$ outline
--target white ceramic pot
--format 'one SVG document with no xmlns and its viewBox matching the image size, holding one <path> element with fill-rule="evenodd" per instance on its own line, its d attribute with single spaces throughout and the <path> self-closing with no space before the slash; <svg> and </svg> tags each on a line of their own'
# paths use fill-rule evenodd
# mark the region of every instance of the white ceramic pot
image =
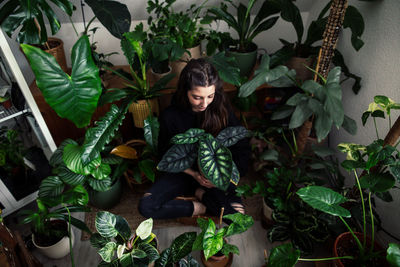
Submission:
<svg viewBox="0 0 400 267">
<path fill-rule="evenodd" d="M 34 235 L 32 233 L 32 241 L 33 243 L 41 253 L 50 258 L 55 259 L 63 258 L 64 257 L 70 253 L 69 240 L 68 236 L 64 236 L 60 241 L 53 245 L 48 247 L 44 247 L 40 246 L 35 243 Z M 72 246 L 74 245 L 74 241 L 75 239 L 73 230 L 71 230 L 71 236 Z"/>
</svg>

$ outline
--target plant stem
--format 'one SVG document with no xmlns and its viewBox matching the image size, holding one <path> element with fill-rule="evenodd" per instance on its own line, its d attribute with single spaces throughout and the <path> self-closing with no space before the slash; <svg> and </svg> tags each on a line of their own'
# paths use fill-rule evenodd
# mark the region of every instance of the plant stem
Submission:
<svg viewBox="0 0 400 267">
<path fill-rule="evenodd" d="M 360 250 L 360 254 L 363 254 L 364 252 L 364 248 L 361 243 L 360 241 L 354 233 L 351 228 L 343 218 L 344 217 L 340 216 L 339 217 L 348 229 L 351 234 L 355 240 Z"/>
<path fill-rule="evenodd" d="M 358 190 L 360 191 L 361 203 L 363 210 L 363 233 L 364 235 L 363 246 L 365 249 L 365 245 L 367 241 L 367 226 L 365 210 L 365 206 L 363 192 L 361 188 L 360 181 L 358 178 L 356 170 L 354 170 L 354 174 L 356 178 Z"/>
<path fill-rule="evenodd" d="M 379 138 L 379 136 L 376 123 L 376 119 L 377 118 L 373 117 L 374 124 L 376 132 L 377 138 L 378 140 Z"/>
<path fill-rule="evenodd" d="M 300 258 L 297 260 L 302 261 L 311 261 L 309 262 L 316 261 L 325 261 L 329 260 L 342 259 L 356 259 L 352 256 L 342 256 L 340 257 L 335 257 L 327 258 L 311 259 Z"/>
<path fill-rule="evenodd" d="M 68 16 L 70 22 L 74 30 L 77 37 L 79 37 L 79 35 L 71 18 L 71 16 Z"/>
<path fill-rule="evenodd" d="M 71 238 L 72 240 L 71 231 L 71 215 L 69 210 L 67 206 L 63 204 L 63 205 L 66 209 L 68 213 L 68 231 L 69 241 L 70 251 L 71 265 L 72 267 L 76 266 L 74 264 L 74 259 L 72 246 L 72 242 Z"/>
<path fill-rule="evenodd" d="M 374 248 L 374 233 L 375 235 L 374 226 L 374 217 L 372 209 L 371 200 L 371 193 L 370 191 L 368 197 L 370 213 L 371 221 L 371 242 L 370 253 L 372 253 Z"/>
<path fill-rule="evenodd" d="M 283 131 L 282 130 L 282 135 L 286 143 L 289 147 L 290 150 L 292 154 L 292 156 L 295 156 L 295 153 L 291 145 L 287 139 Z"/>
<path fill-rule="evenodd" d="M 356 170 L 354 170 L 354 172 L 357 184 L 358 189 L 359 189 L 361 201 L 363 214 L 363 234 L 364 238 L 363 243 L 363 248 L 365 248 L 366 244 L 366 213 L 364 200 L 363 196 L 363 192 L 360 185 L 359 178 L 358 178 Z"/>
<path fill-rule="evenodd" d="M 389 117 L 389 129 L 393 128 L 392 127 L 391 122 L 391 118 L 390 113 L 388 117 Z"/>
</svg>

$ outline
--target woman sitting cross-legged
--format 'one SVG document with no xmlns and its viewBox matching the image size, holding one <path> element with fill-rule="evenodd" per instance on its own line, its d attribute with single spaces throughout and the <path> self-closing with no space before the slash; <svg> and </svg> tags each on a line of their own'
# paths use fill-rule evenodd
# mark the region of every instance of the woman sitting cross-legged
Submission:
<svg viewBox="0 0 400 267">
<path fill-rule="evenodd" d="M 222 87 L 222 83 L 215 68 L 206 59 L 191 59 L 183 70 L 179 78 L 178 87 L 170 106 L 160 114 L 159 150 L 162 156 L 170 146 L 170 139 L 177 134 L 182 133 L 191 128 L 200 128 L 215 136 L 222 130 L 231 126 L 239 126 L 240 122 L 235 116 L 226 97 Z M 222 207 L 224 207 L 224 215 L 239 212 L 244 213 L 244 207 L 240 197 L 236 196 L 234 184 L 230 183 L 226 192 L 217 188 L 199 172 L 196 163 L 192 166 L 180 173 L 172 173 L 164 172 L 144 195 L 139 202 L 139 212 L 146 217 L 156 219 L 162 219 L 194 216 L 206 213 L 215 216 L 219 215 Z M 243 176 L 247 170 L 248 161 L 250 154 L 250 148 L 248 139 L 243 139 L 229 148 L 231 152 L 233 160 L 238 168 L 240 175 Z M 196 196 L 197 201 L 188 201 L 174 198 L 186 195 Z"/>
</svg>

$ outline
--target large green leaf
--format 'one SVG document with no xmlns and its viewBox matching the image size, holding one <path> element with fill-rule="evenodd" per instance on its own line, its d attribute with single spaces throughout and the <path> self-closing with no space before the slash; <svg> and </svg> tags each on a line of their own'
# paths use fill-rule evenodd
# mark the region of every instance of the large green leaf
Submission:
<svg viewBox="0 0 400 267">
<path fill-rule="evenodd" d="M 221 250 L 222 255 L 223 254 L 227 257 L 229 257 L 230 252 L 231 253 L 239 255 L 239 250 L 237 246 L 235 245 L 229 244 L 224 242 L 223 246 Z"/>
<path fill-rule="evenodd" d="M 202 174 L 209 180 L 218 188 L 225 191 L 228 187 L 231 179 L 233 167 L 232 155 L 228 148 L 222 146 L 214 139 L 205 139 L 199 141 L 198 158 L 198 164 Z"/>
<path fill-rule="evenodd" d="M 73 144 L 77 145 L 77 142 L 71 139 L 66 139 L 59 145 L 52 155 L 49 162 L 51 166 L 56 167 L 63 164 L 63 155 L 64 147 L 68 144 Z"/>
<path fill-rule="evenodd" d="M 303 100 L 297 105 L 291 117 L 289 124 L 289 128 L 292 129 L 299 127 L 312 115 L 312 111 L 307 104 L 308 102 L 307 100 Z"/>
<path fill-rule="evenodd" d="M 223 242 L 223 238 L 225 231 L 225 229 L 223 228 L 219 230 L 215 234 L 216 227 L 214 223 L 210 218 L 208 221 L 208 226 L 204 234 L 203 241 L 203 246 L 204 250 L 203 250 L 206 260 L 210 257 L 216 254 L 216 253 L 222 249 L 224 241 Z"/>
<path fill-rule="evenodd" d="M 196 232 L 187 232 L 180 235 L 176 238 L 174 240 L 171 245 L 172 261 L 172 263 L 178 262 L 181 259 L 185 257 L 192 251 L 192 247 L 194 242 L 196 238 Z"/>
<path fill-rule="evenodd" d="M 254 223 L 254 221 L 252 217 L 248 215 L 237 212 L 239 213 L 224 215 L 223 218 L 228 219 L 232 221 L 229 225 L 227 231 L 226 229 L 225 237 L 231 236 L 232 235 L 239 234 L 244 232 L 251 227 Z"/>
<path fill-rule="evenodd" d="M 386 258 L 392 267 L 396 267 L 400 266 L 400 248 L 399 244 L 394 243 L 390 243 L 388 248 L 387 250 L 387 254 Z"/>
<path fill-rule="evenodd" d="M 194 128 L 192 128 L 181 134 L 178 134 L 171 138 L 171 143 L 176 144 L 192 144 L 196 143 L 204 134 L 206 132 L 202 129 Z"/>
<path fill-rule="evenodd" d="M 58 175 L 61 180 L 65 183 L 73 186 L 84 183 L 86 179 L 86 176 L 72 172 L 71 170 L 67 168 L 68 167 L 64 165 L 59 168 L 59 172 Z"/>
<path fill-rule="evenodd" d="M 92 58 L 88 37 L 84 35 L 75 43 L 72 49 L 71 56 L 71 61 L 72 67 L 71 76 L 63 72 L 54 57 L 39 49 L 30 45 L 22 44 L 21 46 L 29 61 L 36 78 L 36 82 L 46 101 L 55 111 L 61 118 L 66 118 L 70 120 L 79 128 L 85 127 L 90 123 L 91 117 L 97 107 L 97 103 L 101 92 L 101 81 L 99 77 L 99 71 Z"/>
<path fill-rule="evenodd" d="M 296 249 L 294 249 L 291 243 L 287 243 L 289 244 L 284 244 L 274 248 L 271 250 L 269 258 L 268 257 L 267 267 L 291 267 L 295 265 L 300 257 L 300 251 Z"/>
<path fill-rule="evenodd" d="M 117 244 L 114 242 L 109 242 L 102 248 L 98 251 L 98 252 L 103 260 L 106 262 L 111 262 L 112 259 L 114 255 L 117 248 Z"/>
<path fill-rule="evenodd" d="M 341 71 L 340 67 L 335 67 L 329 72 L 326 83 L 324 87 L 326 94 L 326 99 L 324 105 L 325 110 L 326 110 L 336 126 L 339 127 L 342 125 L 344 118 L 344 112 L 342 102 L 342 93 L 341 88 L 339 83 L 340 81 L 340 75 Z"/>
<path fill-rule="evenodd" d="M 296 194 L 305 202 L 315 209 L 316 209 L 334 216 L 351 217 L 350 212 L 346 209 L 339 205 L 347 201 L 347 199 L 341 195 L 332 190 L 331 189 L 319 186 L 310 186 L 299 189 Z"/>
<path fill-rule="evenodd" d="M 104 146 L 110 142 L 114 136 L 119 127 L 122 123 L 129 105 L 130 101 L 127 100 L 119 107 L 112 105 L 110 111 L 108 111 L 104 117 L 97 121 L 96 127 L 92 127 L 86 131 L 84 144 L 82 146 L 82 156 L 81 154 L 82 163 L 86 165 L 87 164 L 100 156 L 100 152 L 104 150 Z"/>
<path fill-rule="evenodd" d="M 130 13 L 126 5 L 117 1 L 107 0 L 97 1 L 99 0 L 84 0 L 91 8 L 93 12 L 97 18 L 107 29 L 111 34 L 117 38 L 121 39 L 123 33 L 128 32 L 130 27 L 131 22 L 131 18 Z"/>
<path fill-rule="evenodd" d="M 285 225 L 284 225 L 276 224 L 278 225 L 274 225 L 271 229 L 270 228 L 267 234 L 268 239 L 270 242 L 281 241 L 285 241 L 289 239 L 291 237 L 289 228 Z"/>
<path fill-rule="evenodd" d="M 61 194 L 64 188 L 64 184 L 60 178 L 56 176 L 50 176 L 44 179 L 43 179 L 39 187 L 39 191 L 38 196 L 41 197 L 52 196 L 56 196 Z"/>
<path fill-rule="evenodd" d="M 234 145 L 240 140 L 248 136 L 249 132 L 248 131 L 245 127 L 241 126 L 237 126 L 233 127 L 228 127 L 224 129 L 218 134 L 216 138 L 223 146 L 228 147 Z"/>
<path fill-rule="evenodd" d="M 290 0 L 284 0 L 282 1 L 281 2 L 281 18 L 285 20 L 292 23 L 296 31 L 297 37 L 297 43 L 301 43 L 303 35 L 304 29 L 304 27 L 300 11 L 296 5 Z"/>
<path fill-rule="evenodd" d="M 378 192 L 385 192 L 392 188 L 393 187 L 395 183 L 395 179 L 391 173 L 389 172 L 381 173 L 377 173 L 371 172 L 368 174 L 364 175 L 360 181 L 360 184 L 362 188 L 367 188 L 373 192 L 375 193 Z"/>
<path fill-rule="evenodd" d="M 81 146 L 74 144 L 69 144 L 64 147 L 63 160 L 66 166 L 72 171 L 78 174 L 87 175 L 91 174 L 101 163 L 101 158 L 99 157 L 89 163 L 88 165 L 84 166 L 81 159 L 82 151 L 82 150 Z"/>
<path fill-rule="evenodd" d="M 226 82 L 234 85 L 239 86 L 241 82 L 240 74 L 240 70 L 236 65 L 236 60 L 232 57 L 227 57 L 224 52 L 220 52 L 209 58 L 209 59 L 215 68 L 216 68 L 221 79 Z"/>
<path fill-rule="evenodd" d="M 181 145 L 173 145 L 164 155 L 162 159 L 157 166 L 157 169 L 161 171 L 165 171 L 177 173 L 182 171 L 192 166 L 196 158 L 196 145 L 192 144 L 185 144 Z"/>
<path fill-rule="evenodd" d="M 154 160 L 150 159 L 147 159 L 139 161 L 138 166 L 141 172 L 143 172 L 148 179 L 153 182 L 155 181 L 155 170 L 156 166 Z"/>
<path fill-rule="evenodd" d="M 89 176 L 88 178 L 87 176 L 87 181 L 90 186 L 90 187 L 96 191 L 103 192 L 109 190 L 112 184 L 112 181 L 110 177 L 107 177 L 101 180 L 93 178 Z"/>
<path fill-rule="evenodd" d="M 157 248 L 156 248 L 150 244 L 146 243 L 140 243 L 138 246 L 138 248 L 146 253 L 146 258 L 147 258 L 149 262 L 153 262 L 157 260 L 159 258 L 159 254 Z"/>
<path fill-rule="evenodd" d="M 106 211 L 101 211 L 96 214 L 95 225 L 97 230 L 100 235 L 106 238 L 110 238 L 115 237 L 120 234 L 123 238 L 128 239 L 130 236 L 130 229 L 127 221 L 122 217 L 111 213 Z"/>
</svg>

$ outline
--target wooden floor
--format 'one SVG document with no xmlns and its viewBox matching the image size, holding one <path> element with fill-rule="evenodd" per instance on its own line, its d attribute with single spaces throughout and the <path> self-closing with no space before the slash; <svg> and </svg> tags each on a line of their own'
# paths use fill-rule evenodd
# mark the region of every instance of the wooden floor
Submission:
<svg viewBox="0 0 400 267">
<path fill-rule="evenodd" d="M 246 232 L 239 235 L 232 236 L 228 238 L 229 243 L 237 245 L 241 255 L 234 255 L 232 267 L 260 267 L 264 264 L 263 255 L 264 249 L 270 250 L 272 246 L 268 241 L 266 236 L 267 234 L 266 230 L 262 228 L 260 222 L 256 221 L 254 225 Z M 75 228 L 75 243 L 73 251 L 74 259 L 76 267 L 88 267 L 97 266 L 100 261 L 100 257 L 97 253 L 96 249 L 92 248 L 89 241 L 80 241 L 81 232 Z M 190 226 L 182 226 L 180 227 L 172 227 L 153 230 L 159 241 L 159 249 L 161 251 L 170 245 L 173 239 L 182 233 L 192 231 L 199 231 L 198 227 Z M 33 254 L 43 263 L 45 267 L 71 267 L 70 255 L 58 260 L 53 260 L 46 257 L 34 250 Z M 192 252 L 192 256 L 202 265 L 200 259 L 200 254 L 198 251 Z M 314 266 L 312 263 L 300 263 L 295 266 Z M 278 244 L 273 244 L 275 246 Z"/>
</svg>

